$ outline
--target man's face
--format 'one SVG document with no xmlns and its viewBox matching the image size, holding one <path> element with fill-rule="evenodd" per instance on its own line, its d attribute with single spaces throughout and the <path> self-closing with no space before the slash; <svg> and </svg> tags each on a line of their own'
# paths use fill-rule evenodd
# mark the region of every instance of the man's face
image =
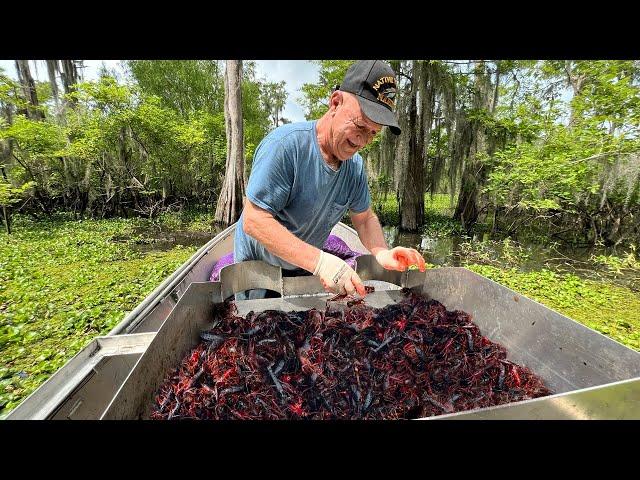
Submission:
<svg viewBox="0 0 640 480">
<path fill-rule="evenodd" d="M 334 155 L 342 161 L 346 160 L 351 157 L 359 150 L 371 143 L 376 134 L 380 132 L 382 126 L 368 119 L 363 113 L 357 100 L 354 96 L 343 94 L 343 102 L 337 106 L 333 124 L 333 145 Z"/>
</svg>

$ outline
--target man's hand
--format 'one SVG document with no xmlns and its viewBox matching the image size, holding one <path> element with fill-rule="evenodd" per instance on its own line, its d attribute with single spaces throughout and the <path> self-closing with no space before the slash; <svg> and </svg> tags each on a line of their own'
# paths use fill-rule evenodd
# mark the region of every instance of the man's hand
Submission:
<svg viewBox="0 0 640 480">
<path fill-rule="evenodd" d="M 385 269 L 403 271 L 407 270 L 410 265 L 417 265 L 420 271 L 424 272 L 426 268 L 424 259 L 418 251 L 412 248 L 396 247 L 390 250 L 388 249 L 383 249 L 376 253 L 375 258 Z"/>
<path fill-rule="evenodd" d="M 367 294 L 361 279 L 357 274 L 346 262 L 334 255 L 321 251 L 318 261 L 313 274 L 319 276 L 325 289 L 337 294 L 345 294 L 353 295 L 356 291 L 363 297 Z"/>
</svg>

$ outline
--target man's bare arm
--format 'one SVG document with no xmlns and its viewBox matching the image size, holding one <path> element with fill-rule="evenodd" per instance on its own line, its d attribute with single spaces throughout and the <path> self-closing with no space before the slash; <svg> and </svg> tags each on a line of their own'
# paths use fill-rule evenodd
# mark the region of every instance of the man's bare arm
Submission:
<svg viewBox="0 0 640 480">
<path fill-rule="evenodd" d="M 319 276 L 324 288 L 335 293 L 343 293 L 352 294 L 357 291 L 363 297 L 366 293 L 363 282 L 355 271 L 343 260 L 336 256 L 318 249 L 301 240 L 291 233 L 275 219 L 271 213 L 253 204 L 250 200 L 246 199 L 244 210 L 244 232 L 257 240 L 271 253 L 288 262 Z"/>
<path fill-rule="evenodd" d="M 424 271 L 426 266 L 425 261 L 421 254 L 416 250 L 412 248 L 407 248 L 399 246 L 391 249 L 388 249 L 380 223 L 374 212 L 370 208 L 366 211 L 361 213 L 351 213 L 352 222 L 362 243 L 375 257 L 378 262 L 386 269 L 404 271 L 411 265 L 417 265 L 420 270 Z"/>
<path fill-rule="evenodd" d="M 313 273 L 320 255 L 319 249 L 299 239 L 276 220 L 270 212 L 255 205 L 249 199 L 245 199 L 244 212 L 244 232 L 259 241 L 269 252 L 290 263 Z"/>
<path fill-rule="evenodd" d="M 370 207 L 368 210 L 360 213 L 352 213 L 350 214 L 353 225 L 358 234 L 360 240 L 367 249 L 375 256 L 380 250 L 388 249 L 383 233 L 381 225 L 377 217 Z"/>
</svg>

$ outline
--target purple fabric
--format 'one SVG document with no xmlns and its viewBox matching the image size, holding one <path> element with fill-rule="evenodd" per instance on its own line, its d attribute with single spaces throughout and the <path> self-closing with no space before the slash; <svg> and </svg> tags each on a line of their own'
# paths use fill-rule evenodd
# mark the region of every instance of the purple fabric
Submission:
<svg viewBox="0 0 640 480">
<path fill-rule="evenodd" d="M 221 269 L 226 266 L 234 263 L 234 259 L 233 252 L 227 254 L 220 258 L 216 264 L 215 264 L 210 276 L 210 281 L 214 282 L 215 281 L 219 281 L 219 277 Z"/>
<path fill-rule="evenodd" d="M 351 250 L 343 240 L 334 235 L 329 235 L 323 247 L 323 251 L 335 255 L 345 261 L 351 268 L 355 268 L 355 262 L 357 257 L 361 255 L 361 253 Z M 210 281 L 219 281 L 220 270 L 226 266 L 234 263 L 233 251 L 220 258 L 214 266 L 210 276 Z"/>
</svg>

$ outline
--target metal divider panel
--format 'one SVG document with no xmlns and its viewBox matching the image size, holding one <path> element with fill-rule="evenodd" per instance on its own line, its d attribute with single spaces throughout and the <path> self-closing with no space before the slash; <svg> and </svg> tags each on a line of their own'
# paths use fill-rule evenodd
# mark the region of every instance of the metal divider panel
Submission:
<svg viewBox="0 0 640 480">
<path fill-rule="evenodd" d="M 211 323 L 211 314 L 214 304 L 213 299 L 220 301 L 220 282 L 194 282 L 189 287 L 177 305 L 160 328 L 152 342 L 140 358 L 102 415 L 101 420 L 134 419 L 144 419 L 149 417 L 154 395 L 168 374 L 177 367 L 185 354 L 199 342 L 199 334 Z"/>
<path fill-rule="evenodd" d="M 220 273 L 220 282 L 222 286 L 222 298 L 225 299 L 238 292 L 253 289 L 265 289 L 274 291 L 282 294 L 282 271 L 280 267 L 274 266 L 262 261 L 254 260 L 232 264 L 223 268 Z"/>
</svg>

